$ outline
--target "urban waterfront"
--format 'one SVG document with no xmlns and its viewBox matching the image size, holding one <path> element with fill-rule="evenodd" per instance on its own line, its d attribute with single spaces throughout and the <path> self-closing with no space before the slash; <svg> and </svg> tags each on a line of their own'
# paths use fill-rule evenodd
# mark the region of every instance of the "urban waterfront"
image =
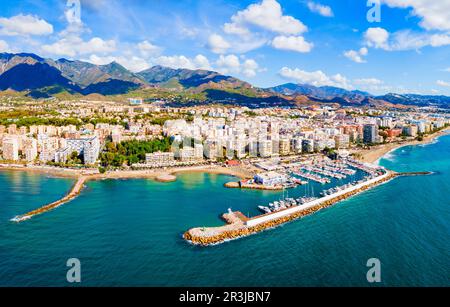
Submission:
<svg viewBox="0 0 450 307">
<path fill-rule="evenodd" d="M 450 136 L 445 136 L 432 144 L 401 148 L 382 159 L 379 164 L 396 171 L 434 171 L 432 176 L 399 178 L 306 218 L 269 231 L 218 246 L 206 248 L 191 246 L 182 239 L 182 232 L 192 227 L 222 225 L 219 215 L 231 207 L 250 215 L 257 215 L 256 207 L 280 198 L 281 192 L 239 190 L 224 189 L 223 184 L 231 180 L 229 176 L 206 174 L 182 174 L 174 183 L 159 183 L 149 180 L 109 180 L 88 182 L 87 187 L 77 199 L 53 211 L 20 224 L 9 222 L 10 218 L 61 197 L 71 186 L 72 180 L 50 178 L 37 174 L 22 172 L 0 172 L 0 286 L 66 286 L 66 261 L 70 258 L 79 258 L 82 266 L 82 285 L 87 286 L 312 286 L 369 286 L 366 277 L 368 258 L 379 258 L 382 263 L 382 286 L 450 286 L 450 246 L 448 241 L 450 214 L 448 195 L 450 191 Z M 308 190 L 303 186 L 291 192 L 293 197 Z"/>
</svg>

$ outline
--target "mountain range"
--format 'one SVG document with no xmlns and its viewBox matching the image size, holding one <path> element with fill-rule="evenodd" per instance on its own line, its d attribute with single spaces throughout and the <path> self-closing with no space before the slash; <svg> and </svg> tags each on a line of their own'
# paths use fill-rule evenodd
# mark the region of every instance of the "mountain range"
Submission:
<svg viewBox="0 0 450 307">
<path fill-rule="evenodd" d="M 289 83 L 270 88 L 259 88 L 239 79 L 212 71 L 202 70 L 175 69 L 159 66 L 155 66 L 138 73 L 133 73 L 116 62 L 105 65 L 97 65 L 77 60 L 73 61 L 65 59 L 56 60 L 43 58 L 35 54 L 25 53 L 12 54 L 8 53 L 0 53 L 0 91 L 11 90 L 23 93 L 34 98 L 48 98 L 63 93 L 70 95 L 84 95 L 99 94 L 105 96 L 126 95 L 139 96 L 147 100 L 169 99 L 172 104 L 192 105 L 214 103 L 240 105 L 252 107 L 264 107 L 277 106 L 284 107 L 309 103 L 329 103 L 345 105 L 391 106 L 395 105 L 408 106 L 408 105 L 450 107 L 450 97 L 442 96 L 426 96 L 411 94 L 389 94 L 382 96 L 375 96 L 363 91 L 350 91 L 340 88 L 328 86 L 318 87 L 310 85 Z"/>
</svg>

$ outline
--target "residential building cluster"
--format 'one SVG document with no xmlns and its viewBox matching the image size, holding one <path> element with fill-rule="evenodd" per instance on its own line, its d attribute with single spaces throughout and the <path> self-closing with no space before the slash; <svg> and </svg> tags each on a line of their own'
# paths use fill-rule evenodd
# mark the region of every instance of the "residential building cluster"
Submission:
<svg viewBox="0 0 450 307">
<path fill-rule="evenodd" d="M 426 134 L 450 124 L 449 114 L 436 114 L 427 112 L 387 111 L 372 109 L 319 107 L 307 107 L 295 109 L 278 109 L 274 108 L 253 110 L 247 108 L 227 107 L 211 107 L 169 108 L 156 105 L 146 105 L 137 100 L 130 100 L 128 104 L 98 103 L 74 102 L 59 111 L 61 118 L 77 116 L 91 116 L 101 114 L 105 118 L 121 120 L 127 124 L 114 125 L 105 123 L 87 124 L 81 126 L 69 125 L 60 127 L 48 125 L 18 126 L 13 122 L 8 125 L 0 125 L 0 141 L 1 159 L 8 161 L 25 161 L 29 163 L 45 163 L 52 162 L 64 164 L 76 153 L 86 165 L 96 165 L 103 147 L 107 140 L 117 143 L 129 140 L 147 140 L 164 135 L 172 139 L 172 152 L 147 153 L 145 161 L 139 163 L 157 167 L 201 163 L 207 160 L 257 158 L 264 158 L 320 152 L 326 149 L 351 149 L 356 146 L 366 144 L 370 145 L 393 141 L 399 138 L 414 138 L 422 134 Z M 161 118 L 176 118 L 166 120 L 162 125 L 151 123 L 155 113 Z M 148 116 L 135 117 L 144 114 Z"/>
</svg>

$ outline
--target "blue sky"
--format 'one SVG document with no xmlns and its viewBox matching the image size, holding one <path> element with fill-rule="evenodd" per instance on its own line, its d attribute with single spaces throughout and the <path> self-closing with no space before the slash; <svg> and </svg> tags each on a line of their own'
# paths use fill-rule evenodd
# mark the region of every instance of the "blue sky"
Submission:
<svg viewBox="0 0 450 307">
<path fill-rule="evenodd" d="M 0 5 L 0 52 L 33 52 L 45 57 L 79 59 L 102 65 L 115 60 L 135 72 L 156 65 L 196 69 L 209 69 L 236 76 L 257 86 L 267 87 L 289 82 L 328 85 L 365 90 L 375 94 L 383 94 L 388 92 L 450 95 L 450 1 L 404 0 L 381 0 L 381 22 L 369 22 L 367 0 L 255 0 L 251 1 L 233 0 L 175 0 L 81 0 L 80 16 L 77 12 L 77 0 L 3 0 Z"/>
</svg>

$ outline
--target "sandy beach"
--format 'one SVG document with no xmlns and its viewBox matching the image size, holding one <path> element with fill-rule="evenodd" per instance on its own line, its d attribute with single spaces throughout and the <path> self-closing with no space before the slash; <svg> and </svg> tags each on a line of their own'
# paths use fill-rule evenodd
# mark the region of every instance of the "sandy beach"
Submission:
<svg viewBox="0 0 450 307">
<path fill-rule="evenodd" d="M 114 179 L 154 179 L 168 175 L 174 175 L 184 173 L 204 173 L 228 175 L 237 177 L 243 179 L 248 178 L 252 178 L 253 174 L 246 170 L 240 167 L 227 167 L 211 165 L 212 166 L 194 166 L 174 168 L 150 170 L 128 170 L 110 171 L 100 175 L 96 169 L 86 170 L 78 170 L 63 168 L 49 167 L 27 166 L 12 165 L 0 164 L 0 171 L 22 171 L 42 174 L 57 177 L 78 178 L 83 177 L 89 180 Z"/>
<path fill-rule="evenodd" d="M 32 166 L 24 166 L 14 165 L 0 164 L 0 171 L 20 171 L 32 173 L 36 173 L 50 176 L 54 177 L 69 178 L 77 178 L 84 175 L 83 171 L 65 168 L 48 167 Z"/>
<path fill-rule="evenodd" d="M 402 147 L 429 144 L 433 142 L 436 139 L 444 135 L 450 134 L 450 128 L 446 129 L 438 132 L 437 133 L 425 136 L 423 141 L 412 140 L 410 141 L 398 142 L 385 144 L 373 147 L 369 150 L 366 149 L 362 150 L 358 150 L 353 152 L 356 156 L 357 159 L 367 163 L 375 163 L 381 159 L 382 157 L 391 152 Z"/>
</svg>

